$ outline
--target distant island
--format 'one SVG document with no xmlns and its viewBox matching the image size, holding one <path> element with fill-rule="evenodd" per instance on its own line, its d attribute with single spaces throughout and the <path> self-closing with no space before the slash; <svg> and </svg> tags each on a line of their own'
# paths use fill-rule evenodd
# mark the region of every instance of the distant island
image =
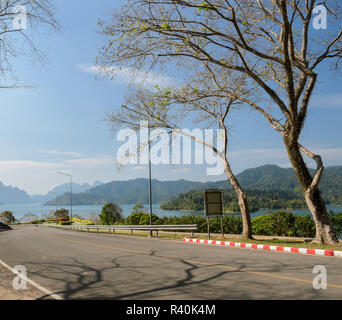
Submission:
<svg viewBox="0 0 342 320">
<path fill-rule="evenodd" d="M 275 165 L 267 165 L 260 167 L 246 170 L 237 175 L 237 177 L 241 184 L 248 192 L 251 210 L 255 211 L 259 208 L 276 209 L 286 208 L 293 209 L 305 209 L 306 205 L 293 170 L 292 168 L 281 168 Z M 215 188 L 226 190 L 225 196 L 226 200 L 226 210 L 231 211 L 238 210 L 237 202 L 228 180 L 203 183 L 183 180 L 173 181 L 161 181 L 152 179 L 153 197 L 153 202 L 161 204 L 161 209 L 166 210 L 198 210 L 198 208 L 203 208 L 203 189 Z M 73 205 L 102 205 L 109 202 L 114 202 L 120 204 L 148 203 L 148 179 L 136 179 L 125 181 L 114 181 L 91 188 L 84 192 L 73 194 Z M 337 205 L 342 205 L 342 166 L 326 167 L 320 186 L 324 199 L 328 204 Z M 56 199 L 51 200 L 45 203 L 45 205 L 55 205 L 57 200 L 58 205 L 70 205 L 70 193 L 66 193 Z"/>
<path fill-rule="evenodd" d="M 251 212 L 255 212 L 261 209 L 284 209 L 303 210 L 307 210 L 307 205 L 300 191 L 272 191 L 247 189 L 246 192 L 248 196 L 249 206 Z M 204 205 L 204 198 L 202 190 L 194 190 L 180 195 L 168 202 L 161 204 L 160 209 L 166 211 L 170 210 L 177 211 L 203 211 Z M 234 213 L 240 211 L 236 194 L 233 190 L 226 190 L 224 193 L 224 208 L 225 212 Z"/>
</svg>

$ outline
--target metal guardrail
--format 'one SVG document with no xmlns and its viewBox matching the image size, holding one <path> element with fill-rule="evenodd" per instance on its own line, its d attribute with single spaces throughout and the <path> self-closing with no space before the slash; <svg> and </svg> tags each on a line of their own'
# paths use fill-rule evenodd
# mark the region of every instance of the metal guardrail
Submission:
<svg viewBox="0 0 342 320">
<path fill-rule="evenodd" d="M 96 230 L 96 232 L 100 232 L 100 230 L 108 230 L 109 234 L 111 231 L 114 235 L 116 230 L 130 230 L 132 236 L 134 231 L 156 231 L 157 236 L 158 238 L 158 231 L 191 231 L 194 237 L 194 231 L 199 231 L 198 225 L 194 224 L 192 225 L 115 225 L 111 226 L 95 225 L 75 225 L 69 226 L 53 225 L 53 227 L 65 229 L 67 230 L 82 231 L 90 232 L 90 230 Z"/>
</svg>

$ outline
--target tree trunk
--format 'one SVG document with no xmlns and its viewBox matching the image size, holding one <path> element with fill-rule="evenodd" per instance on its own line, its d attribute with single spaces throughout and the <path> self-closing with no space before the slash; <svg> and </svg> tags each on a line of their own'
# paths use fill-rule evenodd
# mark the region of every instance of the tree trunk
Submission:
<svg viewBox="0 0 342 320">
<path fill-rule="evenodd" d="M 229 180 L 233 187 L 238 197 L 238 201 L 242 217 L 243 225 L 243 230 L 242 235 L 244 239 L 253 239 L 251 221 L 249 208 L 246 194 L 241 187 L 239 183 L 231 169 L 229 164 L 226 158 L 222 161 L 224 161 L 225 171 Z"/>
<path fill-rule="evenodd" d="M 285 136 L 284 141 L 288 154 L 290 160 L 294 169 L 298 182 L 299 182 L 304 193 L 305 199 L 309 209 L 313 217 L 316 227 L 316 236 L 314 242 L 322 244 L 324 243 L 331 244 L 336 244 L 338 240 L 332 228 L 325 204 L 322 198 L 318 185 L 312 188 L 313 179 L 303 159 L 298 142 L 289 136 Z M 321 169 L 323 172 L 323 167 Z"/>
</svg>

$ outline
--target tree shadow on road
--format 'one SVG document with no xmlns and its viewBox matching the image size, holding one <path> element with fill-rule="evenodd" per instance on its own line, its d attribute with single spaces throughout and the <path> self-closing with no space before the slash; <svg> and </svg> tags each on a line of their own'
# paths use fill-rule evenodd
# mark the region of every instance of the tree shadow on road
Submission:
<svg viewBox="0 0 342 320">
<path fill-rule="evenodd" d="M 191 261 L 199 257 L 186 259 L 166 257 L 153 250 L 137 261 L 136 255 L 122 254 L 108 261 L 91 265 L 86 265 L 75 258 L 70 258 L 67 263 L 52 262 L 34 263 L 27 263 L 30 274 L 39 283 L 51 289 L 56 288 L 55 293 L 66 299 L 85 299 L 89 300 L 108 299 L 114 300 L 127 299 L 167 299 L 171 300 L 184 299 L 241 299 L 245 300 L 254 299 L 295 299 L 299 298 L 306 299 L 317 299 L 323 296 L 307 284 L 294 285 L 291 281 L 287 281 L 252 275 L 247 272 L 253 267 L 246 259 L 234 260 L 236 268 L 224 269 L 222 264 L 201 265 Z M 264 266 L 263 272 L 279 274 L 282 270 L 291 269 L 295 273 L 301 271 L 302 267 L 287 263 L 276 262 Z M 39 299 L 50 299 L 49 295 L 43 295 Z"/>
</svg>

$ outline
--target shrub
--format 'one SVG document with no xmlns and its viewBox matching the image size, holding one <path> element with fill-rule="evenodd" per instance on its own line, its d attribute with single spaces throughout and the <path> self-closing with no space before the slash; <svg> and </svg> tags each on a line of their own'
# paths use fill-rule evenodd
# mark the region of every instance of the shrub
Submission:
<svg viewBox="0 0 342 320">
<path fill-rule="evenodd" d="M 341 235 L 342 233 L 342 213 L 337 213 L 339 214 L 331 214 L 330 217 L 332 225 L 332 226 L 334 230 L 337 235 Z"/>
<path fill-rule="evenodd" d="M 150 223 L 150 214 L 142 214 L 140 218 L 139 225 L 149 225 Z M 159 218 L 154 214 L 152 212 L 152 223 L 153 225 L 160 224 Z"/>
<path fill-rule="evenodd" d="M 274 218 L 270 215 L 263 215 L 252 219 L 252 233 L 256 235 L 267 235 L 267 236 L 271 235 L 275 235 L 275 228 L 274 224 L 275 222 Z"/>
<path fill-rule="evenodd" d="M 305 215 L 307 216 L 296 216 L 295 219 L 294 228 L 293 226 L 294 232 L 294 236 L 299 237 L 315 237 L 315 226 L 314 222 L 309 215 Z"/>
<path fill-rule="evenodd" d="M 35 220 L 30 223 L 34 224 L 41 224 L 45 222 L 45 220 L 43 219 L 39 220 Z"/>
<path fill-rule="evenodd" d="M 60 220 L 59 225 L 71 225 L 71 221 L 69 220 L 67 221 L 61 221 Z"/>
<path fill-rule="evenodd" d="M 123 220 L 122 215 L 122 211 L 121 207 L 114 203 L 109 203 L 105 205 L 104 205 L 101 212 L 100 216 L 100 220 L 101 224 L 108 225 L 113 225 L 118 222 L 120 222 Z"/>
<path fill-rule="evenodd" d="M 144 214 L 141 212 L 133 212 L 132 214 L 125 219 L 125 224 L 130 225 L 138 225 L 140 224 L 140 220 L 141 218 Z"/>
<path fill-rule="evenodd" d="M 281 211 L 271 213 L 257 217 L 252 219 L 252 233 L 256 235 L 275 236 L 294 236 L 294 231 L 293 227 L 295 223 L 295 217 L 292 212 Z"/>
<path fill-rule="evenodd" d="M 69 218 L 69 211 L 66 209 L 63 208 L 54 212 L 54 217 L 57 219 L 65 218 Z"/>
</svg>

